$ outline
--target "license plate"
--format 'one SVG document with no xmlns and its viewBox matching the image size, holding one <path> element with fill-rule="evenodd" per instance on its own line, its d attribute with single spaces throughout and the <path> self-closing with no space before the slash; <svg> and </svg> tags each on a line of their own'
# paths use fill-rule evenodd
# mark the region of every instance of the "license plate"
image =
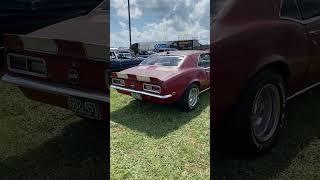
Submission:
<svg viewBox="0 0 320 180">
<path fill-rule="evenodd" d="M 142 100 L 142 98 L 140 94 L 136 93 L 133 93 L 132 91 L 131 96 L 134 98 L 140 100 Z"/>
<path fill-rule="evenodd" d="M 78 114 L 83 116 L 100 120 L 101 119 L 101 115 L 99 110 L 99 106 L 98 103 L 97 103 L 83 99 L 71 97 L 68 97 L 68 103 L 69 109 Z"/>
</svg>

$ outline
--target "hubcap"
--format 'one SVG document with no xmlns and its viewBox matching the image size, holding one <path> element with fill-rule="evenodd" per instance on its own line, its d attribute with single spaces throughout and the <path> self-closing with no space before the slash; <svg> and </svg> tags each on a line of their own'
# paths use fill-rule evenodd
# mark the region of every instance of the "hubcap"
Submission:
<svg viewBox="0 0 320 180">
<path fill-rule="evenodd" d="M 280 94 L 278 89 L 275 85 L 271 84 L 267 84 L 260 90 L 256 96 L 253 106 L 252 113 L 252 125 L 253 133 L 256 139 L 261 142 L 265 142 L 267 141 L 272 137 L 276 130 L 279 122 L 280 113 L 281 107 L 280 98 Z"/>
<path fill-rule="evenodd" d="M 192 88 L 189 93 L 188 103 L 190 108 L 192 108 L 197 104 L 198 100 L 199 91 L 198 88 Z"/>
</svg>

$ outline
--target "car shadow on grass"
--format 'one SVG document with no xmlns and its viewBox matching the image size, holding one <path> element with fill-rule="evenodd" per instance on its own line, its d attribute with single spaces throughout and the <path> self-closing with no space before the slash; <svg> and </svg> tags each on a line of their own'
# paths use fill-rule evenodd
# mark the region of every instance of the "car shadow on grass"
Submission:
<svg viewBox="0 0 320 180">
<path fill-rule="evenodd" d="M 240 158 L 236 159 L 229 154 L 217 151 L 216 153 L 214 162 L 215 166 L 215 177 L 218 179 L 271 179 L 278 176 L 284 176 L 290 179 L 289 177 L 296 179 L 299 179 L 291 172 L 297 172 L 302 169 L 313 169 L 320 165 L 320 160 L 315 160 L 313 163 L 315 167 L 307 167 L 311 165 L 306 165 L 308 166 L 297 163 L 306 161 L 301 153 L 306 153 L 307 149 L 309 150 L 310 146 L 314 140 L 319 141 L 320 133 L 320 86 L 314 89 L 289 101 L 287 105 L 287 114 L 285 126 L 280 135 L 279 141 L 272 151 L 261 157 L 259 157 L 253 160 L 243 159 Z M 312 154 L 312 156 L 319 156 L 319 154 Z M 317 148 L 314 152 L 320 152 Z M 301 168 L 298 166 L 307 166 Z M 319 178 L 320 172 L 317 175 Z"/>
<path fill-rule="evenodd" d="M 107 147 L 107 138 L 106 136 L 109 132 L 105 122 L 96 122 L 98 121 L 91 122 L 87 120 L 81 120 L 73 123 L 65 127 L 61 135 L 49 140 L 38 147 L 27 152 L 19 156 L 11 157 L 0 163 L 0 175 L 1 179 L 80 179 L 107 179 L 106 174 L 109 169 L 107 166 L 106 161 L 108 158 Z"/>
<path fill-rule="evenodd" d="M 155 138 L 161 138 L 174 131 L 178 129 L 182 126 L 200 115 L 210 104 L 210 96 L 208 91 L 200 95 L 200 103 L 198 107 L 194 111 L 190 112 L 185 112 L 180 109 L 175 105 L 162 105 L 146 102 L 140 102 L 136 100 L 132 100 L 128 105 L 116 111 L 110 113 L 110 117 L 113 122 L 117 123 L 134 130 L 144 133 L 149 136 Z M 111 106 L 112 104 L 112 98 L 111 100 Z M 210 113 L 209 109 L 207 113 Z"/>
</svg>

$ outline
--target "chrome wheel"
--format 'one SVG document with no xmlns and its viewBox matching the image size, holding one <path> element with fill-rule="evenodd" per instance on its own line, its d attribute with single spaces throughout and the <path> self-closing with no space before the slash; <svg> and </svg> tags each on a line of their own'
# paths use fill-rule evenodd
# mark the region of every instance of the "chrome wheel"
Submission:
<svg viewBox="0 0 320 180">
<path fill-rule="evenodd" d="M 267 84 L 258 92 L 255 98 L 253 105 L 251 120 L 252 124 L 252 129 L 254 137 L 260 142 L 265 142 L 267 141 L 272 137 L 276 130 L 279 122 L 280 117 L 281 105 L 280 94 L 278 89 L 275 85 L 271 84 Z"/>
<path fill-rule="evenodd" d="M 188 104 L 190 108 L 192 108 L 197 104 L 199 95 L 199 89 L 195 87 L 193 87 L 189 92 L 188 100 Z"/>
</svg>

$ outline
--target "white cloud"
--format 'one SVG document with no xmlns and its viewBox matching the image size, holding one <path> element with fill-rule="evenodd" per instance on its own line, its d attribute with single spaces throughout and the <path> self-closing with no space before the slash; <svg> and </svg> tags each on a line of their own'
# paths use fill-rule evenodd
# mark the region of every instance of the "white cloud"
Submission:
<svg viewBox="0 0 320 180">
<path fill-rule="evenodd" d="M 134 18 L 138 19 L 148 15 L 161 15 L 162 19 L 156 22 L 145 24 L 143 28 L 136 29 L 133 23 L 132 32 L 132 42 L 155 41 L 187 39 L 194 38 L 199 39 L 200 43 L 205 44 L 209 43 L 210 39 L 210 0 L 200 0 L 196 1 L 192 0 L 178 0 L 174 1 L 166 0 L 131 0 L 130 2 L 134 8 Z M 122 46 L 129 47 L 129 35 L 126 23 L 120 22 L 119 23 L 122 29 L 118 32 L 111 32 L 111 46 L 115 47 Z M 126 4 L 127 0 L 111 0 L 111 8 L 114 8 L 119 16 L 126 22 L 127 18 L 127 6 Z M 119 8 L 120 4 L 122 4 L 122 8 Z"/>
<path fill-rule="evenodd" d="M 127 28 L 127 24 L 121 21 L 119 21 L 119 24 L 122 29 L 126 29 Z"/>
<path fill-rule="evenodd" d="M 124 18 L 128 18 L 128 8 L 127 10 L 128 5 L 127 0 L 112 0 L 110 1 L 111 5 L 111 8 L 117 9 L 116 10 L 117 15 Z M 130 0 L 130 14 L 131 18 L 136 19 L 142 16 L 142 10 L 136 5 L 135 1 Z"/>
</svg>

